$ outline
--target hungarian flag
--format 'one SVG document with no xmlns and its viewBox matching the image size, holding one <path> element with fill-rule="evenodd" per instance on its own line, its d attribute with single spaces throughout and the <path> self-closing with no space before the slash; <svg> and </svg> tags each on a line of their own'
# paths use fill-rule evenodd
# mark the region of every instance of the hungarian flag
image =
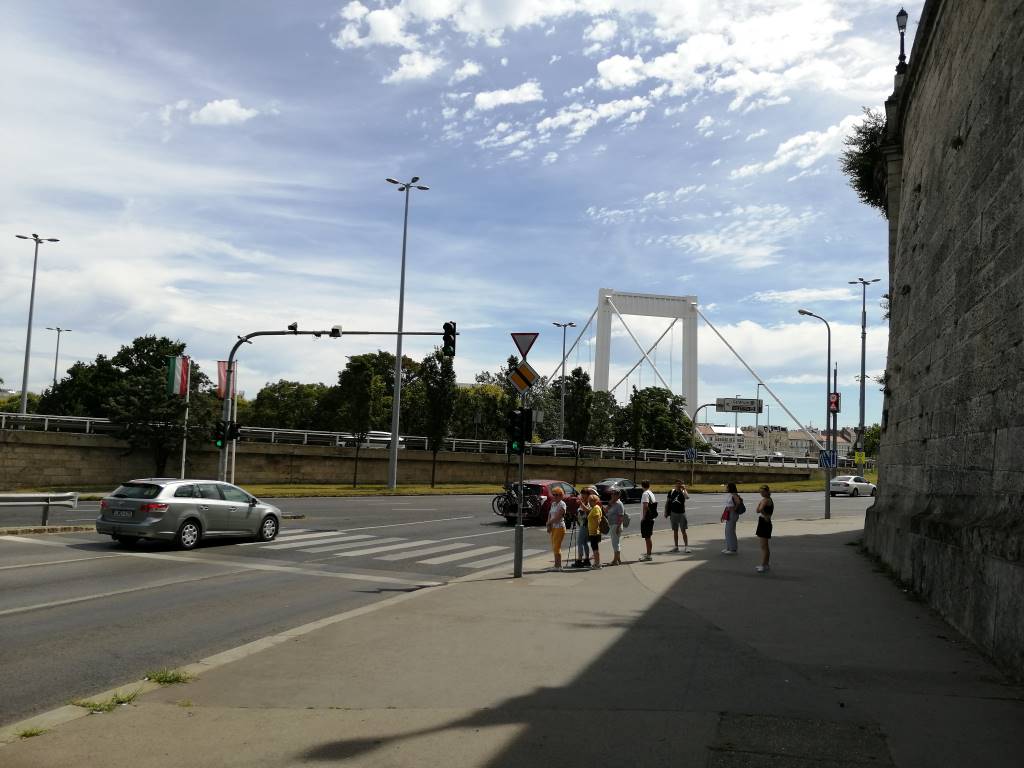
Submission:
<svg viewBox="0 0 1024 768">
<path fill-rule="evenodd" d="M 168 357 L 167 388 L 168 394 L 184 397 L 187 393 L 189 372 L 190 358 L 185 356 Z"/>
</svg>

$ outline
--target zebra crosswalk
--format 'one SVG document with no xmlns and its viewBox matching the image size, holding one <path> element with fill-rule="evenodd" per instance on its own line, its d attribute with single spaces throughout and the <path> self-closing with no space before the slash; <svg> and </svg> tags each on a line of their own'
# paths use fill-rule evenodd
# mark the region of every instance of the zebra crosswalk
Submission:
<svg viewBox="0 0 1024 768">
<path fill-rule="evenodd" d="M 384 562 L 404 562 L 425 566 L 447 566 L 471 570 L 476 570 L 512 562 L 514 553 L 511 543 L 503 545 L 479 545 L 463 539 L 472 539 L 476 536 L 454 537 L 447 539 L 412 539 L 394 536 L 381 536 L 365 533 L 347 533 L 341 530 L 319 531 L 298 528 L 282 530 L 273 542 L 254 542 L 242 545 L 254 547 L 261 551 L 294 554 L 323 555 L 327 557 L 346 558 L 366 557 Z M 543 549 L 524 549 L 523 558 L 543 553 Z"/>
</svg>

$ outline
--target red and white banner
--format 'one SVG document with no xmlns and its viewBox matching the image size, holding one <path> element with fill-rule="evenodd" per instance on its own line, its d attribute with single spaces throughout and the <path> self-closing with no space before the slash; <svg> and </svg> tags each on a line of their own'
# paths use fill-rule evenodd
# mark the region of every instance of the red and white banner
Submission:
<svg viewBox="0 0 1024 768">
<path fill-rule="evenodd" d="M 227 369 L 228 365 L 227 361 L 218 361 L 218 378 L 217 397 L 223 400 L 226 392 Z M 237 364 L 233 365 L 232 380 L 232 398 L 237 392 Z"/>
<path fill-rule="evenodd" d="M 168 394 L 184 397 L 188 394 L 188 386 L 190 362 L 190 358 L 186 356 L 173 356 L 168 358 L 167 387 Z"/>
</svg>

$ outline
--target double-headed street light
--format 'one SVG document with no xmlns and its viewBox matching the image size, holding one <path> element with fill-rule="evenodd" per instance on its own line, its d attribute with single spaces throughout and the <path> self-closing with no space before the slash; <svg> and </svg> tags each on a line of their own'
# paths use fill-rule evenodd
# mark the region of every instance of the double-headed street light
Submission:
<svg viewBox="0 0 1024 768">
<path fill-rule="evenodd" d="M 413 188 L 427 192 L 429 187 L 416 184 L 421 178 L 414 175 L 409 182 L 402 182 L 390 177 L 385 180 L 397 186 L 398 191 L 405 193 L 399 304 L 395 368 L 394 379 L 391 436 L 389 447 L 388 488 L 393 490 L 397 484 L 397 472 L 401 393 L 403 324 L 404 320 L 404 299 L 409 202 L 409 191 Z"/>
<path fill-rule="evenodd" d="M 825 380 L 826 384 L 826 397 L 825 399 L 826 407 L 825 427 L 827 432 L 829 421 L 829 396 L 831 389 L 830 385 L 831 367 L 831 333 L 830 324 L 825 319 L 814 313 L 804 309 L 798 309 L 800 315 L 813 317 L 820 320 L 825 324 L 827 331 L 827 357 L 826 376 Z M 825 518 L 830 519 L 830 498 L 831 468 L 826 466 L 825 477 Z M 826 437 L 826 447 L 828 442 Z"/>
<path fill-rule="evenodd" d="M 26 345 L 20 407 L 20 414 L 27 414 L 28 381 L 34 304 L 39 244 L 43 242 L 59 242 L 58 238 L 42 238 L 34 232 L 31 236 L 15 235 L 20 239 L 33 240 L 35 244 L 30 299 Z"/>
<path fill-rule="evenodd" d="M 562 358 L 561 373 L 561 395 L 560 418 L 560 430 L 559 435 L 560 439 L 565 439 L 565 403 L 566 387 L 565 378 L 566 338 L 566 329 L 569 327 L 577 327 L 574 322 L 563 323 L 551 322 L 554 326 L 562 328 L 563 332 Z"/>
<path fill-rule="evenodd" d="M 72 332 L 73 329 L 63 328 L 59 327 L 48 327 L 45 329 L 57 332 L 57 339 L 55 357 L 53 379 L 53 386 L 56 387 L 57 381 L 58 364 L 59 358 L 60 340 L 62 332 Z"/>
<path fill-rule="evenodd" d="M 865 385 L 866 331 L 866 290 L 867 286 L 880 280 L 876 279 L 867 280 L 859 276 L 856 280 L 847 282 L 852 285 L 858 284 L 862 285 L 862 307 L 861 364 L 859 399 L 859 422 L 856 443 L 856 450 L 858 454 L 863 454 L 864 450 L 865 415 Z M 858 475 L 864 475 L 864 461 L 858 461 Z"/>
</svg>

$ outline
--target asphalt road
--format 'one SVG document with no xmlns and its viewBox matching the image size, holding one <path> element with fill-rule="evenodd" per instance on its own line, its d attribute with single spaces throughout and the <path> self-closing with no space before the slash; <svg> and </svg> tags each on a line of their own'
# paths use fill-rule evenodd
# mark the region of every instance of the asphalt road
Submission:
<svg viewBox="0 0 1024 768">
<path fill-rule="evenodd" d="M 276 500 L 283 510 L 305 514 L 305 519 L 286 523 L 278 540 L 270 543 L 206 542 L 193 552 L 179 552 L 164 544 L 145 543 L 128 549 L 92 533 L 16 537 L 0 536 L 0 636 L 3 640 L 3 694 L 0 698 L 0 723 L 7 723 L 140 677 L 150 670 L 181 665 L 279 631 L 376 601 L 395 592 L 413 590 L 491 568 L 511 574 L 513 530 L 490 511 L 490 496 L 432 496 L 424 497 L 314 498 Z M 776 494 L 776 515 L 779 519 L 821 517 L 823 509 L 822 493 Z M 717 495 L 695 495 L 687 506 L 690 525 L 718 524 L 723 498 Z M 546 553 L 549 544 L 543 527 L 530 527 L 525 534 L 526 556 Z M 861 516 L 871 500 L 835 498 L 833 516 Z M 755 515 L 749 513 L 740 523 L 741 536 L 752 536 Z"/>
</svg>

